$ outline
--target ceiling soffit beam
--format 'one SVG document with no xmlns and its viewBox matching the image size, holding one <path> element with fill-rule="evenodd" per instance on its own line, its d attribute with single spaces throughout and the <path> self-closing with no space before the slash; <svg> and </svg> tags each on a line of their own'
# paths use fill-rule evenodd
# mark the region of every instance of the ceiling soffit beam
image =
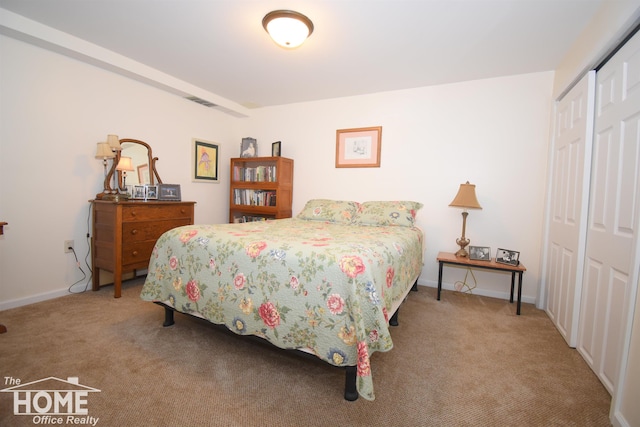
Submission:
<svg viewBox="0 0 640 427">
<path fill-rule="evenodd" d="M 249 109 L 228 99 L 224 98 L 126 57 L 76 37 L 44 25 L 4 9 L 0 8 L 0 34 L 38 46 L 144 83 L 187 99 L 194 97 L 216 105 L 210 108 L 222 111 L 236 117 L 250 117 Z"/>
</svg>

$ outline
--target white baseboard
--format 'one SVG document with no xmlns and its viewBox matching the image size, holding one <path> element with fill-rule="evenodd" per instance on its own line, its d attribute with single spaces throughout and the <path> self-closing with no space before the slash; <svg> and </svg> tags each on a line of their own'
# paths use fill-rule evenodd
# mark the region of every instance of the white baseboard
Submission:
<svg viewBox="0 0 640 427">
<path fill-rule="evenodd" d="M 63 288 L 63 289 L 52 291 L 47 292 L 22 298 L 5 301 L 0 302 L 0 311 L 23 306 L 43 301 L 60 297 L 65 296 L 71 294 L 67 288 Z"/>
<path fill-rule="evenodd" d="M 498 291 L 486 290 L 478 288 L 477 287 L 473 289 L 472 294 L 477 295 L 484 296 L 501 299 L 508 300 L 510 299 L 510 286 L 508 286 L 507 291 L 503 292 Z M 437 289 L 437 281 L 428 280 L 422 281 L 418 280 L 418 285 L 435 288 Z M 536 298 L 523 295 L 521 298 L 521 302 L 535 304 L 536 302 Z M 449 283 L 444 283 L 443 281 L 442 286 L 443 290 L 455 291 L 454 285 Z M 514 302 L 517 297 L 517 289 L 515 289 L 514 296 Z"/>
</svg>

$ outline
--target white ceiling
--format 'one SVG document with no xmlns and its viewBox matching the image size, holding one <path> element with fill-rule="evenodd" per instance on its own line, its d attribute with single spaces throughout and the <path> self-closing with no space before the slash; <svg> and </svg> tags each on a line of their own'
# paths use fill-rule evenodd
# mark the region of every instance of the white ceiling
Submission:
<svg viewBox="0 0 640 427">
<path fill-rule="evenodd" d="M 253 108 L 518 74 L 554 70 L 604 0 L 255 0 L 0 0 L 0 7 L 120 54 L 246 107 Z M 307 15 L 315 24 L 314 34 L 299 48 L 287 51 L 271 41 L 261 25 L 263 15 L 275 9 L 292 9 Z"/>
</svg>

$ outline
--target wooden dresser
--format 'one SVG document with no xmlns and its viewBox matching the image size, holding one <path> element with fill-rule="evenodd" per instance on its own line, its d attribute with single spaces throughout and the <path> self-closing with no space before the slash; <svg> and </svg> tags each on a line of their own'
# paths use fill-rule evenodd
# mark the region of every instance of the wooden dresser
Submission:
<svg viewBox="0 0 640 427">
<path fill-rule="evenodd" d="M 114 277 L 114 298 L 121 298 L 122 273 L 148 268 L 150 257 L 156 241 L 165 232 L 175 227 L 193 224 L 194 220 L 194 208 L 195 202 L 131 201 L 112 201 L 92 200 L 93 212 L 92 264 L 93 268 L 93 277 L 92 288 L 95 292 L 100 286 L 100 270 L 106 270 L 112 272 Z"/>
</svg>

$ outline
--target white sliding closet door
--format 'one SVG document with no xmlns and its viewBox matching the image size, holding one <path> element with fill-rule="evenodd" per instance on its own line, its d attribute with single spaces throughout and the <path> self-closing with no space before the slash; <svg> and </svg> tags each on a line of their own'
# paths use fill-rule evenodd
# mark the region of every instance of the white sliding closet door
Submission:
<svg viewBox="0 0 640 427">
<path fill-rule="evenodd" d="M 585 266 L 577 349 L 609 391 L 613 394 L 618 378 L 626 331 L 630 322 L 631 298 L 635 293 L 638 266 L 636 252 L 640 210 L 640 33 L 638 33 L 617 52 L 597 73 L 596 113 Z"/>
<path fill-rule="evenodd" d="M 584 262 L 588 201 L 588 196 L 593 130 L 595 82 L 595 71 L 591 71 L 555 105 L 555 124 L 551 150 L 551 175 L 549 183 L 550 196 L 547 213 L 548 223 L 548 233 L 545 240 L 546 266 L 543 278 L 546 283 L 546 299 L 545 308 L 548 315 L 570 347 L 576 347 Z"/>
</svg>

